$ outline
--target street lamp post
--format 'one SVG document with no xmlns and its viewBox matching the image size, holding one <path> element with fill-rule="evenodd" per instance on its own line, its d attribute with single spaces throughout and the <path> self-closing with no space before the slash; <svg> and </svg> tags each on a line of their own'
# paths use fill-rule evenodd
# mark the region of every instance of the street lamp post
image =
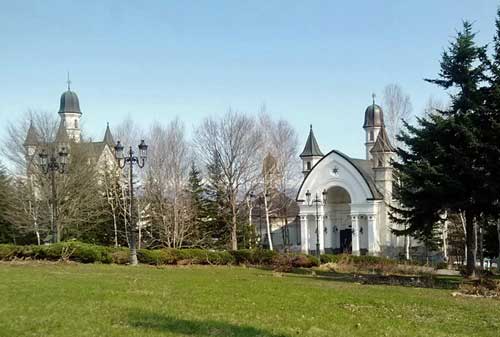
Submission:
<svg viewBox="0 0 500 337">
<path fill-rule="evenodd" d="M 39 163 L 41 170 L 45 175 L 50 173 L 51 183 L 51 244 L 59 241 L 60 237 L 58 231 L 56 230 L 57 212 L 57 194 L 55 180 L 55 174 L 58 173 L 63 174 L 65 171 L 67 163 L 67 159 L 68 153 L 63 146 L 58 153 L 56 159 L 55 151 L 51 153 L 50 158 L 46 150 L 44 148 L 39 154 Z"/>
<path fill-rule="evenodd" d="M 320 252 L 319 225 L 319 211 L 318 209 L 320 205 L 322 205 L 326 204 L 327 198 L 327 194 L 326 190 L 323 190 L 322 194 L 322 198 L 319 197 L 318 193 L 315 194 L 315 198 L 311 200 L 311 194 L 309 190 L 307 190 L 306 195 L 307 202 L 308 206 L 312 206 L 314 203 L 316 207 L 316 239 L 316 256 L 319 260 L 320 256 Z"/>
<path fill-rule="evenodd" d="M 129 148 L 128 154 L 124 156 L 124 146 L 118 141 L 115 147 L 115 157 L 118 163 L 118 165 L 122 170 L 128 162 L 129 166 L 129 182 L 130 204 L 130 219 L 129 223 L 131 227 L 130 234 L 130 249 L 131 253 L 130 260 L 131 265 L 138 265 L 136 242 L 135 237 L 136 225 L 134 221 L 134 206 L 133 169 L 134 162 L 140 168 L 144 167 L 147 156 L 147 149 L 148 147 L 142 139 L 138 146 L 139 150 L 139 156 L 135 156 L 131 145 Z"/>
</svg>

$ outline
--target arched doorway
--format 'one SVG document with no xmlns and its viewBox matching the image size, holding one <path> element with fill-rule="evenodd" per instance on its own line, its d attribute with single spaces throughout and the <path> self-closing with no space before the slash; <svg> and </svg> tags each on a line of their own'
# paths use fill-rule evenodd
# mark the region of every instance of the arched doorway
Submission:
<svg viewBox="0 0 500 337">
<path fill-rule="evenodd" d="M 352 253 L 352 236 L 351 213 L 351 197 L 348 191 L 342 187 L 338 186 L 332 186 L 327 191 L 327 202 L 324 209 L 325 213 L 325 251 L 331 253 Z"/>
</svg>

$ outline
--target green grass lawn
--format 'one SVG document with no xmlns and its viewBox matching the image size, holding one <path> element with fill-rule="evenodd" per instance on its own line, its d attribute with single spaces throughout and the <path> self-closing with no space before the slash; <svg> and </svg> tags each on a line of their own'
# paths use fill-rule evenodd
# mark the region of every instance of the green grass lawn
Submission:
<svg viewBox="0 0 500 337">
<path fill-rule="evenodd" d="M 14 264 L 0 263 L 0 336 L 18 337 L 23 336 L 251 336 L 271 337 L 290 336 L 500 336 L 500 300 L 451 297 L 451 290 L 361 285 L 356 283 L 326 280 L 300 275 L 275 276 L 272 272 L 242 267 L 179 267 L 157 268 L 145 266 L 132 267 L 112 265 L 54 264 Z"/>
</svg>

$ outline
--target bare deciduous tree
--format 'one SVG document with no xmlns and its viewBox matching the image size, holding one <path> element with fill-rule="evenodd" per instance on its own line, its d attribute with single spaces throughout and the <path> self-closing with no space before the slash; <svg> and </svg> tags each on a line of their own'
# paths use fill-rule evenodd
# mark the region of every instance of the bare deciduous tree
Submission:
<svg viewBox="0 0 500 337">
<path fill-rule="evenodd" d="M 263 163 L 263 168 L 261 178 L 261 186 L 266 222 L 267 233 L 270 249 L 273 249 L 273 244 L 271 238 L 271 230 L 270 217 L 271 215 L 283 218 L 282 229 L 284 233 L 287 229 L 287 214 L 291 201 L 293 198 L 292 194 L 300 181 L 300 164 L 297 156 L 298 138 L 297 133 L 287 121 L 283 120 L 274 121 L 262 108 L 259 118 L 259 127 L 262 131 L 263 145 L 262 149 Z M 284 237 L 284 244 L 286 244 L 286 237 Z"/>
<path fill-rule="evenodd" d="M 402 125 L 402 120 L 407 120 L 411 117 L 412 107 L 410 96 L 404 92 L 400 85 L 396 84 L 390 84 L 384 87 L 383 93 L 382 102 L 386 127 L 388 134 L 392 143 L 397 147 L 399 144 L 396 137 L 400 130 Z"/>
<path fill-rule="evenodd" d="M 195 142 L 199 158 L 208 166 L 215 165 L 220 165 L 223 178 L 222 183 L 225 189 L 225 196 L 231 212 L 231 248 L 235 251 L 238 247 L 237 233 L 238 229 L 238 214 L 240 201 L 245 199 L 245 187 L 249 186 L 256 178 L 259 173 L 260 161 L 261 136 L 254 119 L 244 114 L 236 112 L 230 110 L 219 118 L 211 117 L 204 120 L 196 132 Z"/>
<path fill-rule="evenodd" d="M 168 247 L 181 247 L 194 233 L 193 223 L 189 216 L 189 200 L 185 192 L 186 188 L 190 159 L 190 149 L 185 136 L 184 126 L 178 118 L 165 127 L 157 123 L 152 126 L 149 135 L 150 150 L 149 161 L 146 175 L 145 192 L 149 207 L 147 212 L 150 216 L 152 223 L 159 225 L 159 244 Z"/>
</svg>

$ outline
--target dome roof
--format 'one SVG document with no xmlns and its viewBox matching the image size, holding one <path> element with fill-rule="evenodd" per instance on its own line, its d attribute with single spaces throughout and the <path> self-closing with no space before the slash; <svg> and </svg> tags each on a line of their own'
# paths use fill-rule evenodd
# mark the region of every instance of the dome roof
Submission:
<svg viewBox="0 0 500 337">
<path fill-rule="evenodd" d="M 371 104 L 366 108 L 365 113 L 365 118 L 363 128 L 372 127 L 381 127 L 385 126 L 384 121 L 383 113 L 382 109 L 379 105 L 375 104 Z"/>
<path fill-rule="evenodd" d="M 61 95 L 59 113 L 77 113 L 81 114 L 78 97 L 75 92 L 72 91 L 68 89 L 68 90 Z"/>
</svg>

